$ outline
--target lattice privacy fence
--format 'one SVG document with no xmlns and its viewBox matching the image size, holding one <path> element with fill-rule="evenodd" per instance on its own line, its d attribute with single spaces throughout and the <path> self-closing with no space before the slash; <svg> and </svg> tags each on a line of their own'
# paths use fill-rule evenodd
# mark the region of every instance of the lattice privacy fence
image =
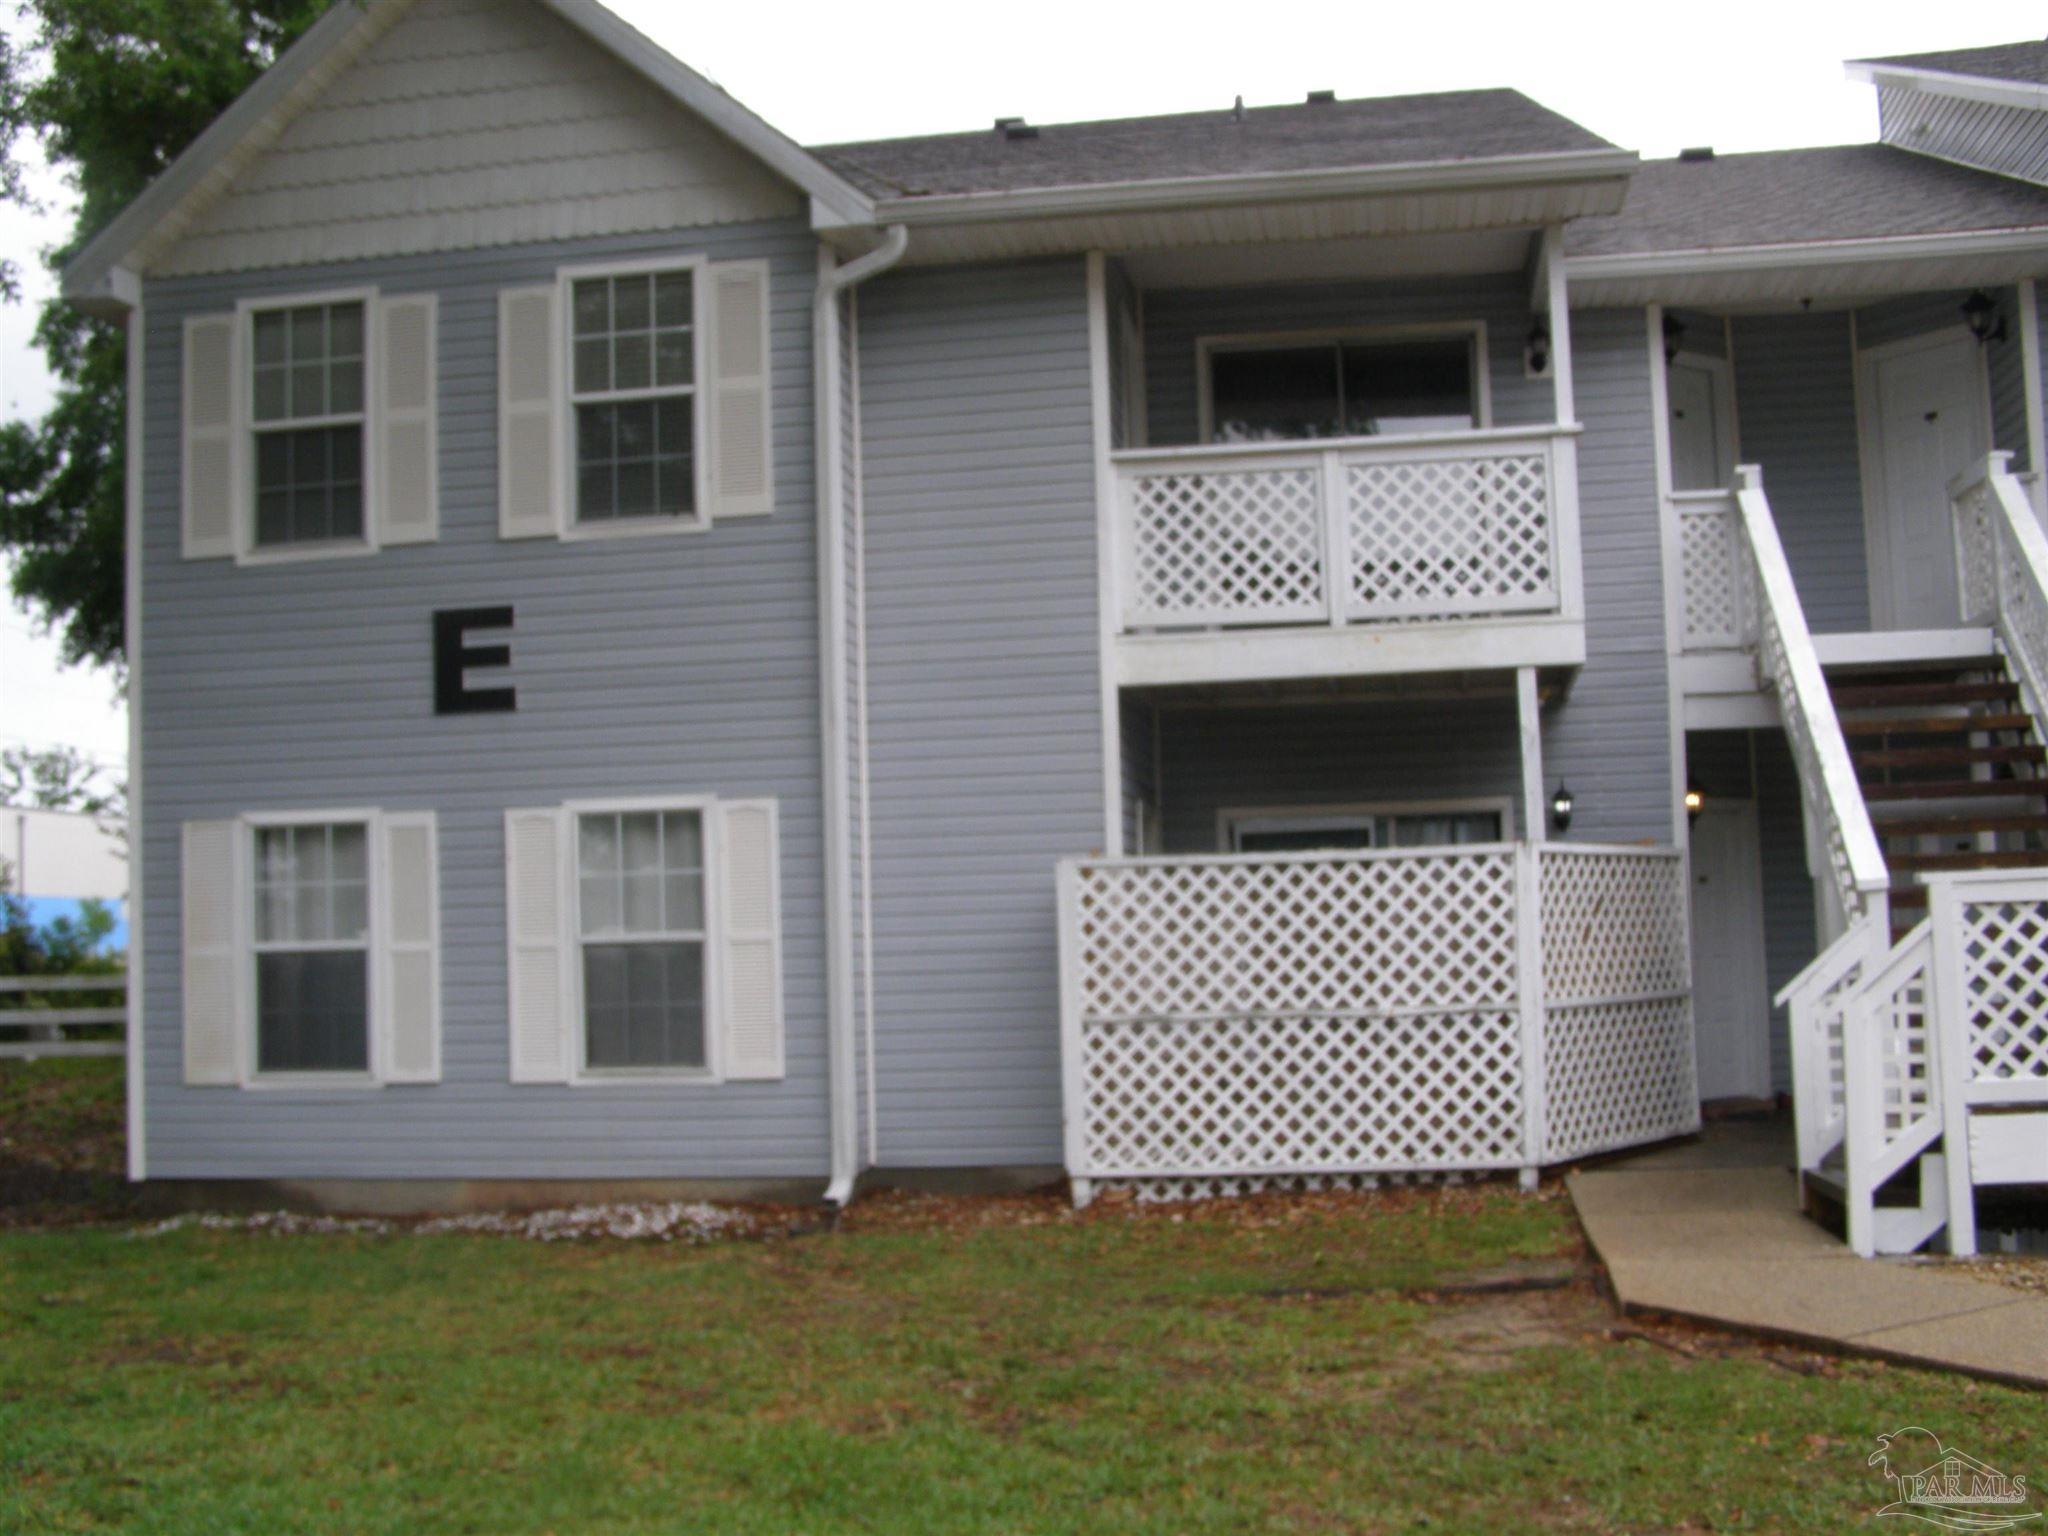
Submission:
<svg viewBox="0 0 2048 1536">
<path fill-rule="evenodd" d="M 1560 607 L 1557 439 L 1546 431 L 1519 430 L 1458 441 L 1249 445 L 1229 452 L 1144 450 L 1117 456 L 1121 621 L 1126 629 L 1377 623 L 1548 611 Z"/>
<path fill-rule="evenodd" d="M 1533 1166 L 1554 1156 L 1675 1134 L 1696 1125 L 1682 890 L 1676 853 L 1596 850 L 1545 851 L 1521 844 L 1399 852 L 1074 861 L 1061 868 L 1062 1020 L 1069 1170 L 1077 1180 L 1427 1173 Z M 1544 1060 L 1555 1055 L 1568 1104 L 1545 1139 Z M 1553 945 L 1542 931 L 1548 919 L 1572 936 Z"/>
<path fill-rule="evenodd" d="M 1746 598 L 1738 511 L 1731 493 L 1684 494 L 1673 498 L 1679 537 L 1683 648 L 1689 652 L 1744 649 L 1755 641 Z"/>
</svg>

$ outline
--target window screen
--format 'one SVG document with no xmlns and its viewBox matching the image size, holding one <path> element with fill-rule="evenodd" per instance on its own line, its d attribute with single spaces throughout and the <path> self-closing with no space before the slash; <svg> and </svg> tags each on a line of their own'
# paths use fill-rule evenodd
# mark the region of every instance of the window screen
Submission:
<svg viewBox="0 0 2048 1536">
<path fill-rule="evenodd" d="M 364 305 L 358 301 L 257 311 L 252 318 L 252 404 L 257 548 L 358 539 L 364 534 L 363 447 L 366 356 Z"/>
<path fill-rule="evenodd" d="M 367 830 L 360 822 L 258 828 L 255 847 L 255 943 L 258 1071 L 263 1072 L 367 1071 L 369 894 Z"/>
<path fill-rule="evenodd" d="M 572 392 L 575 404 L 576 516 L 580 522 L 603 523 L 632 518 L 691 516 L 695 511 L 695 425 L 696 421 L 694 287 L 692 272 L 685 270 L 581 279 L 572 284 Z"/>
<path fill-rule="evenodd" d="M 578 881 L 586 1070 L 597 1072 L 705 1068 L 705 865 L 702 817 L 693 811 L 586 814 L 578 818 Z"/>
</svg>

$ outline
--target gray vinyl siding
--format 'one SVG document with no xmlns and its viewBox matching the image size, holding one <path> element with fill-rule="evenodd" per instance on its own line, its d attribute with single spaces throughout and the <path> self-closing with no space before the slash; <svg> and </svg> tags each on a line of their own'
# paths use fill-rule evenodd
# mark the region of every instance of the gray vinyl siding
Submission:
<svg viewBox="0 0 2048 1536">
<path fill-rule="evenodd" d="M 1144 295 L 1144 335 L 1149 444 L 1159 446 L 1196 442 L 1199 414 L 1198 339 L 1239 334 L 1483 321 L 1487 328 L 1488 364 L 1494 425 L 1508 426 L 1549 421 L 1554 416 L 1552 383 L 1524 378 L 1523 347 L 1533 322 L 1526 279 L 1511 275 L 1373 283 L 1309 284 L 1205 290 L 1158 290 Z"/>
<path fill-rule="evenodd" d="M 826 1168 L 817 651 L 809 320 L 815 244 L 800 220 L 659 236 L 629 237 L 150 284 L 147 293 L 141 901 L 146 915 L 146 1112 L 152 1176 L 532 1177 L 822 1175 Z M 788 1075 L 782 1082 L 610 1087 L 509 1085 L 503 811 L 575 798 L 673 793 L 775 797 L 779 803 Z M 548 279 L 560 263 L 691 250 L 771 261 L 776 513 L 696 534 L 585 542 L 500 541 L 497 528 L 496 328 L 499 290 Z M 324 807 L 432 809 L 438 816 L 442 927 L 444 1082 L 371 1091 L 189 1089 L 180 1082 L 179 826 L 188 819 Z M 362 284 L 439 294 L 440 540 L 365 557 L 254 567 L 179 555 L 179 345 L 185 315 L 228 309 L 238 297 Z M 516 714 L 436 718 L 431 711 L 430 612 L 441 607 L 511 603 Z"/>
<path fill-rule="evenodd" d="M 1084 265 L 1070 261 L 884 275 L 861 291 L 862 404 L 868 546 L 880 1163 L 887 1167 L 1052 1163 L 1061 1159 L 1055 861 L 1101 848 L 1104 832 L 1094 481 Z"/>
<path fill-rule="evenodd" d="M 1569 840 L 1671 843 L 1673 810 L 1667 658 L 1661 577 L 1661 533 L 1644 310 L 1578 311 L 1571 316 L 1576 404 L 1583 431 L 1578 440 L 1582 558 L 1585 597 L 1587 660 L 1563 698 L 1543 713 L 1543 767 L 1549 786 L 1568 783 L 1577 802 Z"/>
<path fill-rule="evenodd" d="M 1447 699 L 1293 707 L 1162 707 L 1160 733 L 1161 813 L 1165 852 L 1187 854 L 1228 852 L 1220 819 L 1224 811 L 1495 798 L 1507 799 L 1519 830 L 1520 756 L 1514 699 L 1506 695 L 1480 699 Z"/>
<path fill-rule="evenodd" d="M 1952 96 L 1908 89 L 1902 86 L 1883 86 L 1878 89 L 1881 140 L 1904 148 L 2048 186 L 2048 112 L 2013 105 L 1964 100 Z"/>
<path fill-rule="evenodd" d="M 1870 628 L 1867 549 L 1861 486 L 1850 318 L 1846 312 L 1738 316 L 1734 321 L 1734 373 L 1742 462 L 1761 465 L 1764 486 L 1810 628 L 1816 633 L 1861 632 Z"/>
<path fill-rule="evenodd" d="M 1758 813 L 1766 979 L 1772 997 L 1815 958 L 1817 948 L 1813 883 L 1806 866 L 1803 817 L 1797 770 L 1781 730 L 1692 732 L 1687 736 L 1687 771 L 1708 796 L 1755 800 Z M 1790 1044 L 1785 1010 L 1773 1003 L 1769 1038 L 1771 1082 L 1775 1092 L 1791 1091 Z"/>
</svg>

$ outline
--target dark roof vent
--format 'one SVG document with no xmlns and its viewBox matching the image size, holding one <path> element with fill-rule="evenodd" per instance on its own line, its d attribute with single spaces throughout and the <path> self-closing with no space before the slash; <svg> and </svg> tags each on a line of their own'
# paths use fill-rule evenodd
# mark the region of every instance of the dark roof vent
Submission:
<svg viewBox="0 0 2048 1536">
<path fill-rule="evenodd" d="M 1038 139 L 1039 129 L 1020 118 L 999 119 L 997 125 L 1006 139 L 1013 141 Z"/>
<path fill-rule="evenodd" d="M 994 119 L 994 126 L 997 131 L 1005 131 L 1011 127 L 1023 124 L 1025 119 L 1019 116 L 1003 116 Z"/>
<path fill-rule="evenodd" d="M 1337 98 L 1335 90 L 1313 90 L 1307 93 L 1306 102 L 1311 105 L 1334 104 Z"/>
<path fill-rule="evenodd" d="M 1715 158 L 1715 152 L 1712 146 L 1695 146 L 1681 149 L 1678 158 L 1681 163 L 1699 163 L 1712 162 Z"/>
</svg>

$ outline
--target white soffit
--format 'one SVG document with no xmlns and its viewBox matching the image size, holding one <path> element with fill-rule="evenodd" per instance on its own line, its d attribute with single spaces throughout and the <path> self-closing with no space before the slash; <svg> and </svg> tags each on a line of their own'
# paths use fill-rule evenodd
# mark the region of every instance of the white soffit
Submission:
<svg viewBox="0 0 2048 1536">
<path fill-rule="evenodd" d="M 1835 305 L 1895 294 L 2007 285 L 2023 278 L 2048 276 L 2048 240 L 2039 249 L 1999 252 L 1959 253 L 1908 258 L 1840 260 L 1755 267 L 1724 265 L 1685 271 L 1605 273 L 1567 261 L 1570 299 L 1574 308 L 1638 307 L 1651 303 L 1761 309 L 1790 309 L 1811 300 L 1817 305 Z"/>
</svg>

